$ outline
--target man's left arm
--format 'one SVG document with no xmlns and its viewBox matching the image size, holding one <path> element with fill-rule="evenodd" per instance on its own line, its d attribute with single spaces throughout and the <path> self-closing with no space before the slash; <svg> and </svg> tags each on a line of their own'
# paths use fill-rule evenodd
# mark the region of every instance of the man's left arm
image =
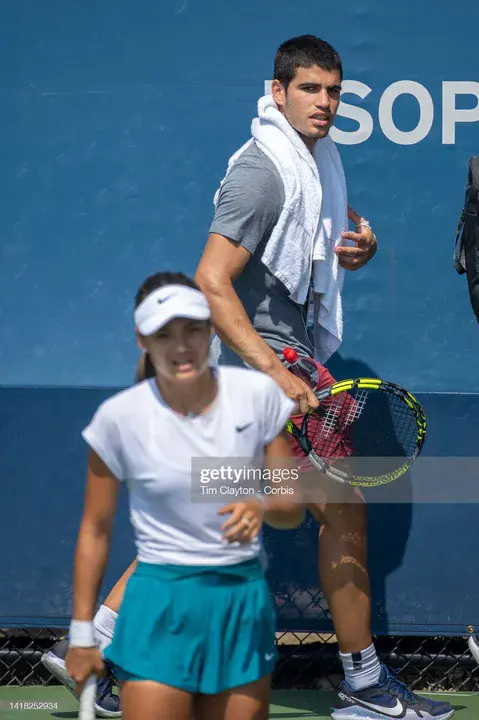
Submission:
<svg viewBox="0 0 479 720">
<path fill-rule="evenodd" d="M 342 237 L 353 241 L 356 246 L 340 246 L 336 247 L 335 251 L 338 256 L 338 261 L 341 267 L 348 270 L 356 270 L 362 267 L 373 258 L 377 250 L 377 240 L 367 220 L 359 215 L 348 205 L 348 217 L 355 225 L 355 232 L 349 231 L 343 233 Z"/>
</svg>

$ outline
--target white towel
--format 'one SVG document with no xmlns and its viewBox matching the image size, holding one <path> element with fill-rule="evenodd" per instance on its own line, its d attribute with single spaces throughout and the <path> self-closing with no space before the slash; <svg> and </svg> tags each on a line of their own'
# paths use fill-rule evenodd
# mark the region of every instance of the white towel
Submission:
<svg viewBox="0 0 479 720">
<path fill-rule="evenodd" d="M 313 316 L 315 358 L 323 364 L 331 357 L 341 344 L 343 335 L 342 291 L 344 280 L 344 269 L 340 267 L 334 248 L 340 245 L 346 246 L 354 244 L 342 238 L 342 233 L 348 229 L 347 196 L 346 179 L 338 150 L 331 138 L 328 136 L 316 143 L 315 157 L 318 164 L 323 195 L 319 231 L 319 245 L 325 245 L 328 250 L 325 261 L 321 261 L 313 254 L 313 292 L 310 300 Z"/>
<path fill-rule="evenodd" d="M 320 363 L 326 362 L 341 344 L 343 327 L 341 293 L 345 272 L 339 267 L 334 247 L 342 242 L 341 233 L 348 228 L 347 211 L 347 193 L 345 176 L 338 150 L 329 136 L 317 142 L 314 158 L 300 137 L 277 108 L 272 96 L 268 95 L 258 100 L 258 117 L 253 119 L 251 128 L 252 136 L 230 159 L 225 179 L 239 156 L 254 142 L 274 164 L 282 178 L 285 198 L 284 207 L 268 241 L 261 259 L 271 273 L 284 284 L 294 302 L 304 304 L 308 299 L 314 320 L 315 356 Z M 223 180 L 214 198 L 216 205 Z"/>
</svg>

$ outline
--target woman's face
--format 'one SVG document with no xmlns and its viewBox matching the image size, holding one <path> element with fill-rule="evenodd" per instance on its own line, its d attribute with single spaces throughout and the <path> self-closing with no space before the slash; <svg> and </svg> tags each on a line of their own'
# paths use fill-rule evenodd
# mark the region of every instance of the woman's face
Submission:
<svg viewBox="0 0 479 720">
<path fill-rule="evenodd" d="M 158 375 L 168 380 L 178 382 L 191 382 L 196 380 L 209 368 L 210 342 L 210 326 L 208 322 L 181 318 L 176 318 L 152 335 L 146 336 L 138 335 L 139 343 L 148 353 Z"/>
</svg>

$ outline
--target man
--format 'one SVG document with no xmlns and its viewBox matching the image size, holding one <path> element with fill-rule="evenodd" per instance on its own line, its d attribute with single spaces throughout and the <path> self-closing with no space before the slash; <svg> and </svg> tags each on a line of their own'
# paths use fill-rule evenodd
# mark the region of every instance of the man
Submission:
<svg viewBox="0 0 479 720">
<path fill-rule="evenodd" d="M 243 364 L 270 374 L 295 402 L 300 413 L 317 406 L 317 399 L 308 385 L 289 371 L 279 358 L 284 347 L 294 347 L 300 355 L 320 357 L 323 364 L 341 343 L 341 272 L 361 268 L 374 256 L 378 245 L 368 223 L 348 206 L 341 164 L 329 135 L 339 106 L 342 77 L 341 58 L 329 44 L 313 36 L 302 36 L 283 43 L 276 54 L 271 98 L 260 99 L 259 116 L 252 124 L 253 139 L 231 158 L 228 171 L 215 198 L 216 212 L 195 279 L 208 298 L 216 331 L 212 349 L 219 364 Z M 332 616 L 345 676 L 336 696 L 334 719 L 394 717 L 447 719 L 455 713 L 451 705 L 416 697 L 379 661 L 371 637 L 371 604 L 366 555 L 366 508 L 349 487 L 339 502 L 333 502 L 325 484 L 319 499 L 319 488 L 308 508 L 320 524 L 319 567 L 322 585 Z M 335 381 L 322 365 L 318 365 L 320 387 Z M 341 219 L 341 208 L 355 224 L 355 232 L 348 232 Z M 321 205 L 321 219 L 314 215 Z M 319 203 L 310 203 L 313 193 Z M 318 316 L 320 303 L 326 305 Z"/>
</svg>

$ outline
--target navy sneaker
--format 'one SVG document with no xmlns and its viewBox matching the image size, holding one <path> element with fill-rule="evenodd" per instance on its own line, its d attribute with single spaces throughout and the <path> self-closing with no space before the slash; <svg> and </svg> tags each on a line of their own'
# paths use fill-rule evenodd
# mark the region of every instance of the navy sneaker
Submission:
<svg viewBox="0 0 479 720">
<path fill-rule="evenodd" d="M 112 665 L 108 661 L 104 660 L 106 674 L 97 680 L 97 694 L 95 704 L 96 716 L 104 718 L 121 718 L 120 699 L 118 695 L 113 692 L 115 681 Z M 51 674 L 57 679 L 78 699 L 75 689 L 75 683 L 69 675 L 66 668 L 65 659 L 68 649 L 68 640 L 64 639 L 56 643 L 51 650 L 42 656 L 41 661 Z"/>
<path fill-rule="evenodd" d="M 384 718 L 395 718 L 401 720 L 446 720 L 452 717 L 455 711 L 451 705 L 444 701 L 434 701 L 417 695 L 407 688 L 403 682 L 399 681 L 394 673 L 381 662 L 381 673 L 378 683 L 365 689 L 354 691 L 344 679 L 339 687 L 332 717 L 336 720 L 384 720 Z"/>
</svg>

